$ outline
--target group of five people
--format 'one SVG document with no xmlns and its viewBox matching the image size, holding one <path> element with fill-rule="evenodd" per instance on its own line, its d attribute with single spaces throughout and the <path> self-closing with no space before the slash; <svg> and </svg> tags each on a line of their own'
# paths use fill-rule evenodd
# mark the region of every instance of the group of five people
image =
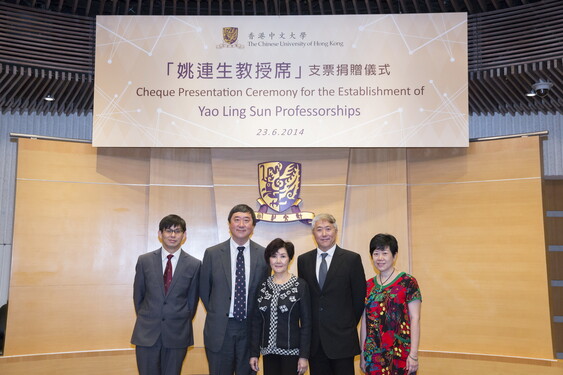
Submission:
<svg viewBox="0 0 563 375">
<path fill-rule="evenodd" d="M 340 248 L 336 243 L 338 228 L 335 218 L 329 214 L 319 214 L 312 221 L 312 232 L 318 247 L 299 256 L 297 277 L 288 271 L 295 252 L 294 245 L 279 238 L 273 239 L 265 248 L 250 239 L 256 224 L 255 212 L 248 205 L 238 204 L 229 212 L 228 221 L 231 237 L 226 241 L 205 250 L 202 262 L 183 251 L 181 247 L 186 238 L 186 222 L 177 215 L 168 215 L 160 221 L 158 234 L 163 248 L 139 256 L 134 283 L 134 302 L 137 318 L 131 341 L 136 347 L 137 366 L 141 375 L 179 375 L 188 347 L 193 345 L 192 321 L 200 297 L 207 312 L 203 334 L 210 375 L 250 375 L 259 371 L 259 356 L 263 356 L 264 375 L 304 374 L 308 369 L 311 375 L 354 375 L 354 356 L 361 354 L 360 369 L 367 374 L 408 374 L 417 372 L 421 295 L 415 278 L 395 269 L 398 247 L 396 239 L 389 234 L 378 234 L 370 241 L 370 253 L 378 274 L 366 282 L 360 254 Z M 359 340 L 357 327 L 361 320 Z"/>
</svg>

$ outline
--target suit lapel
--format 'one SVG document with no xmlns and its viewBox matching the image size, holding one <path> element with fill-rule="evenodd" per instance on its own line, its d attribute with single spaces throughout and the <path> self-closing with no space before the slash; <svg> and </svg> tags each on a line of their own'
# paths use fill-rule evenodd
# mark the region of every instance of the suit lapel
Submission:
<svg viewBox="0 0 563 375">
<path fill-rule="evenodd" d="M 162 278 L 163 273 L 162 258 L 162 248 L 159 249 L 154 251 L 153 254 L 153 264 L 152 268 L 153 270 L 156 274 L 162 276 L 160 277 L 156 279 L 160 280 L 159 284 L 162 294 L 165 295 L 164 290 L 164 281 L 163 276 Z"/>
<path fill-rule="evenodd" d="M 337 246 L 336 245 L 335 251 L 333 255 L 333 259 L 331 261 L 330 266 L 328 270 L 324 286 L 326 288 L 327 284 L 331 284 L 330 283 L 333 278 L 333 274 L 334 276 L 341 265 L 343 263 L 339 261 L 339 257 L 343 254 L 342 253 L 341 249 Z"/>
<path fill-rule="evenodd" d="M 184 251 L 180 249 L 181 250 L 175 254 L 178 256 L 178 261 L 176 265 L 176 267 L 173 274 L 172 281 L 170 285 L 169 290 L 167 295 L 169 295 L 174 286 L 179 278 L 180 277 L 176 277 L 180 275 L 184 272 L 184 270 L 187 265 L 186 259 L 187 255 Z M 164 291 L 164 286 L 163 287 L 163 293 Z M 163 284 L 164 285 L 164 281 Z"/>
<path fill-rule="evenodd" d="M 310 254 L 308 260 L 305 264 L 306 269 L 304 273 L 312 275 L 312 280 L 314 280 L 313 284 L 312 282 L 314 288 L 317 293 L 321 293 L 321 289 L 318 283 L 316 272 L 316 271 L 317 249 L 315 249 L 308 254 Z"/>
<path fill-rule="evenodd" d="M 227 240 L 227 241 L 223 243 L 223 246 L 221 250 L 220 259 L 221 262 L 223 267 L 223 271 L 225 275 L 227 282 L 229 290 L 232 290 L 232 279 L 231 268 L 230 245 L 230 240 Z"/>
<path fill-rule="evenodd" d="M 250 266 L 250 274 L 249 285 L 255 285 L 255 278 L 259 276 L 255 272 L 257 268 L 258 262 L 260 257 L 253 242 L 251 240 L 249 243 Z"/>
</svg>

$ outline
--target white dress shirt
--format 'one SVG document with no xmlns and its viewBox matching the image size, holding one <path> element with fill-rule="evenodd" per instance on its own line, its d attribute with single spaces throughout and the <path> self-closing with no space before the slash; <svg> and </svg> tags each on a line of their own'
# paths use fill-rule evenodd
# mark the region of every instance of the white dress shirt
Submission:
<svg viewBox="0 0 563 375">
<path fill-rule="evenodd" d="M 166 250 L 163 248 L 161 248 L 161 252 L 162 264 L 163 274 L 164 274 L 167 262 L 168 262 L 168 258 L 167 257 L 170 253 Z M 181 249 L 178 249 L 174 254 L 173 252 L 173 256 L 171 259 L 172 271 L 172 275 L 173 275 L 178 262 L 179 256 Z"/>
<path fill-rule="evenodd" d="M 317 281 L 319 278 L 319 273 L 320 265 L 322 260 L 322 256 L 321 255 L 325 253 L 329 255 L 326 257 L 327 269 L 327 274 L 330 267 L 331 261 L 334 255 L 334 254 L 336 247 L 336 243 L 335 245 L 325 252 L 324 252 L 317 248 L 316 270 Z"/>
</svg>

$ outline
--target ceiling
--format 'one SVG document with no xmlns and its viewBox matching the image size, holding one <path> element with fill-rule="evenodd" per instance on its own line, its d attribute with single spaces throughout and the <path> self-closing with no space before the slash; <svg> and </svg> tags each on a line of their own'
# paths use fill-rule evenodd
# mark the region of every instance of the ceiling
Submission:
<svg viewBox="0 0 563 375">
<path fill-rule="evenodd" d="M 271 0 L 39 0 L 0 0 L 0 109 L 3 113 L 28 112 L 62 114 L 83 114 L 92 112 L 94 86 L 95 15 L 317 15 L 468 12 L 469 114 L 507 114 L 562 113 L 563 102 L 563 0 Z M 526 97 L 534 84 L 541 81 L 552 85 L 545 96 Z M 48 94 L 57 100 L 50 102 L 43 100 Z"/>
<path fill-rule="evenodd" d="M 298 1 L 282 0 L 141 0 L 28 0 L 11 0 L 6 2 L 36 9 L 47 10 L 60 13 L 91 17 L 98 15 L 275 15 L 361 14 L 465 12 L 469 14 L 477 14 L 544 2 L 540 0 L 319 0 L 302 0 Z"/>
</svg>

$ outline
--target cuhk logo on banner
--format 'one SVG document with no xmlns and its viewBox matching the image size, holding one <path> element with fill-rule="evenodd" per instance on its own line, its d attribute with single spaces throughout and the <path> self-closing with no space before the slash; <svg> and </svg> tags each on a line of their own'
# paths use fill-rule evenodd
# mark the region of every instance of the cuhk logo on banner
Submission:
<svg viewBox="0 0 563 375">
<path fill-rule="evenodd" d="M 228 44 L 232 44 L 236 42 L 238 38 L 238 28 L 234 27 L 224 27 L 223 30 L 223 38 L 224 42 Z"/>
<path fill-rule="evenodd" d="M 222 31 L 223 41 L 224 43 L 217 45 L 218 50 L 219 49 L 224 48 L 240 48 L 238 49 L 244 48 L 244 46 L 238 43 L 236 43 L 238 39 L 238 31 L 239 31 L 237 27 L 223 27 Z"/>
<path fill-rule="evenodd" d="M 301 212 L 299 206 L 302 200 L 299 198 L 301 189 L 301 163 L 282 161 L 271 161 L 258 164 L 258 170 L 259 190 L 260 198 L 257 200 L 260 204 L 260 208 L 256 215 L 258 221 L 277 222 L 287 222 L 300 221 L 309 225 L 314 217 L 314 213 L 308 212 Z M 267 213 L 270 208 L 275 213 Z M 283 213 L 289 209 L 292 213 Z"/>
</svg>

